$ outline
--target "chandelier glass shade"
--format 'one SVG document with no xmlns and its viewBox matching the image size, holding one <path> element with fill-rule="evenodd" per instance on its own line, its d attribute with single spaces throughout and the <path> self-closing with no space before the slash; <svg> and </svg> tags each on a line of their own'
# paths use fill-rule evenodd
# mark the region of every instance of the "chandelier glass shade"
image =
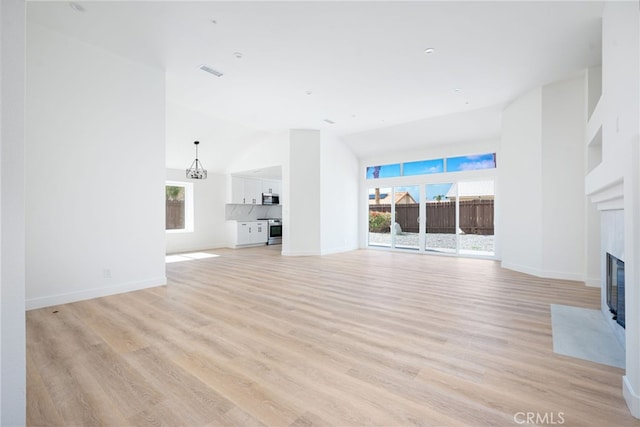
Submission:
<svg viewBox="0 0 640 427">
<path fill-rule="evenodd" d="M 186 169 L 186 177 L 190 179 L 207 179 L 207 171 L 199 160 L 198 157 L 198 149 L 199 141 L 194 141 L 196 152 L 196 156 L 190 167 L 191 168 Z"/>
</svg>

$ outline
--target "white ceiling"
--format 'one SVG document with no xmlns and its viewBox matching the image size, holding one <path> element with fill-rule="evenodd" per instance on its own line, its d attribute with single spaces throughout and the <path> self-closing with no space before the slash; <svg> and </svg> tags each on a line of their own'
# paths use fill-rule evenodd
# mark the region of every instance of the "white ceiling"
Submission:
<svg viewBox="0 0 640 427">
<path fill-rule="evenodd" d="M 67 2 L 46 1 L 28 3 L 28 19 L 128 57 L 167 70 L 167 99 L 227 122 L 241 125 L 242 138 L 247 136 L 247 128 L 268 131 L 295 128 L 327 129 L 343 136 L 357 155 L 364 156 L 389 146 L 389 138 L 395 138 L 394 148 L 455 141 L 476 137 L 498 137 L 500 125 L 499 112 L 504 105 L 527 90 L 566 77 L 601 62 L 600 20 L 603 2 L 504 2 L 436 2 L 422 1 L 400 2 L 335 1 L 183 2 L 78 2 L 86 11 L 77 13 Z M 203 63 L 225 74 L 217 78 L 198 69 Z M 432 54 L 424 54 L 428 47 L 436 48 Z"/>
</svg>

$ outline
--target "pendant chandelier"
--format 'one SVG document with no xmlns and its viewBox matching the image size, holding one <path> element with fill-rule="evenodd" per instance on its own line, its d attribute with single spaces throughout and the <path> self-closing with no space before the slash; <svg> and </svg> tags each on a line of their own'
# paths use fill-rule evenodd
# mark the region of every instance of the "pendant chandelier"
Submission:
<svg viewBox="0 0 640 427">
<path fill-rule="evenodd" d="M 198 147 L 199 141 L 194 141 L 196 152 L 196 156 L 189 169 L 186 170 L 186 177 L 190 179 L 207 179 L 207 171 L 199 160 L 198 157 Z"/>
</svg>

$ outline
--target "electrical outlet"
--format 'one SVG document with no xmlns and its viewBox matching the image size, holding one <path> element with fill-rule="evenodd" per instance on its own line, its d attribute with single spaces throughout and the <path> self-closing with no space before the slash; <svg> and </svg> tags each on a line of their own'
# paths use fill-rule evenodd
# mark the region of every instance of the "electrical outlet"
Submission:
<svg viewBox="0 0 640 427">
<path fill-rule="evenodd" d="M 111 277 L 111 269 L 109 268 L 104 268 L 103 271 L 103 278 L 108 279 L 112 278 Z"/>
</svg>

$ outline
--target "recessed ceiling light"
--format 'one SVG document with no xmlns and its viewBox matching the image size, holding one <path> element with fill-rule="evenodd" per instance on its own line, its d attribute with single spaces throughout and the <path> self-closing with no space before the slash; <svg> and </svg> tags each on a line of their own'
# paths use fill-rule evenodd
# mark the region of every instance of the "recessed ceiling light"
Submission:
<svg viewBox="0 0 640 427">
<path fill-rule="evenodd" d="M 454 88 L 454 92 L 459 92 L 462 90 L 459 88 Z"/>
<path fill-rule="evenodd" d="M 308 90 L 304 93 L 306 93 L 306 95 L 312 95 L 313 92 L 310 90 Z"/>
<path fill-rule="evenodd" d="M 424 53 L 428 55 L 434 53 L 435 49 L 433 48 L 426 48 L 424 52 Z"/>
<path fill-rule="evenodd" d="M 211 19 L 210 22 L 215 25 L 216 23 L 217 25 L 217 21 L 215 19 Z"/>
<path fill-rule="evenodd" d="M 216 76 L 216 77 L 220 77 L 223 76 L 223 73 L 210 67 L 206 65 L 201 65 L 199 68 L 199 69 Z"/>
<path fill-rule="evenodd" d="M 240 52 L 235 52 L 233 53 L 234 55 L 237 59 L 241 59 L 243 56 L 244 55 Z"/>
<path fill-rule="evenodd" d="M 335 124 L 335 122 L 329 119 L 324 119 L 323 121 L 329 124 L 333 124 L 331 125 Z"/>
<path fill-rule="evenodd" d="M 82 6 L 79 4 L 74 2 L 70 2 L 69 5 L 72 9 L 78 12 L 85 12 L 86 9 Z"/>
</svg>

